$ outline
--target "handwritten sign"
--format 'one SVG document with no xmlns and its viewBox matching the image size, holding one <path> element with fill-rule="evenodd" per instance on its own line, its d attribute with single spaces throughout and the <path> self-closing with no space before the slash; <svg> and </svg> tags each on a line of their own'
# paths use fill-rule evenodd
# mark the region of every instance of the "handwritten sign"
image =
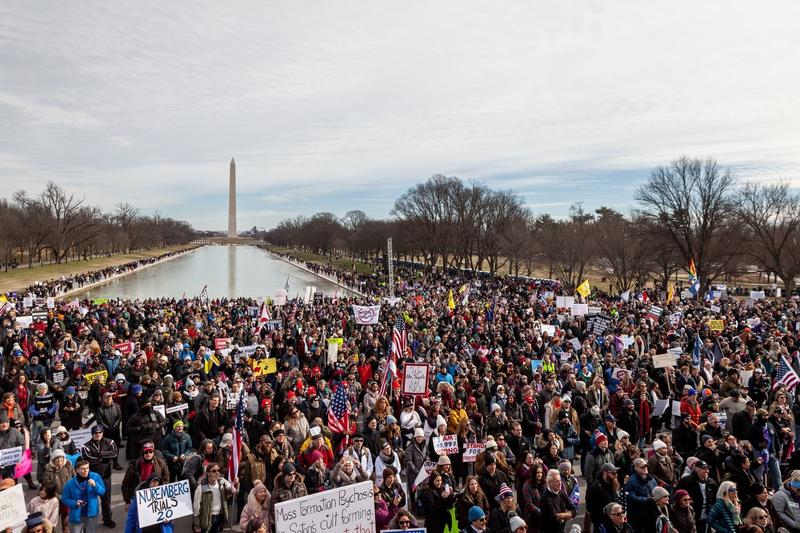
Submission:
<svg viewBox="0 0 800 533">
<path fill-rule="evenodd" d="M 556 304 L 558 308 L 569 308 L 573 305 L 575 300 L 574 296 L 556 296 Z"/>
<path fill-rule="evenodd" d="M 722 320 L 709 320 L 708 325 L 709 323 L 709 329 L 712 331 L 722 331 L 724 328 L 724 321 Z"/>
<path fill-rule="evenodd" d="M 717 305 L 711 305 L 710 308 L 711 312 L 714 313 L 720 313 L 721 311 L 721 307 Z"/>
<path fill-rule="evenodd" d="M 136 492 L 137 509 L 140 528 L 162 523 L 193 514 L 192 504 L 188 480 L 184 480 L 156 487 L 141 489 Z"/>
<path fill-rule="evenodd" d="M 88 385 L 97 380 L 100 384 L 104 384 L 108 378 L 108 370 L 102 370 L 95 372 L 89 373 L 85 375 Z"/>
<path fill-rule="evenodd" d="M 126 356 L 132 352 L 134 348 L 134 342 L 128 342 L 126 343 L 121 343 L 114 345 L 114 350 L 119 350 L 122 355 Z"/>
<path fill-rule="evenodd" d="M 18 484 L 0 492 L 0 528 L 11 528 L 19 525 L 24 522 L 28 515 L 27 512 L 24 494 L 22 486 Z"/>
<path fill-rule="evenodd" d="M 366 481 L 334 489 L 325 491 L 275 504 L 275 533 L 318 532 L 329 532 L 349 530 L 355 533 L 376 533 L 373 481 Z"/>
<path fill-rule="evenodd" d="M 214 349 L 217 350 L 222 350 L 226 348 L 227 348 L 228 342 L 231 340 L 228 338 L 215 338 L 214 341 Z"/>
<path fill-rule="evenodd" d="M 571 307 L 571 316 L 585 316 L 588 312 L 588 305 L 584 304 L 574 303 Z"/>
<path fill-rule="evenodd" d="M 662 354 L 658 354 L 653 356 L 653 364 L 655 368 L 659 368 L 674 367 L 676 363 L 676 359 L 674 353 L 666 353 Z"/>
<path fill-rule="evenodd" d="M 339 348 L 339 344 L 335 342 L 328 344 L 327 351 L 327 360 L 328 364 L 335 363 L 337 360 Z"/>
<path fill-rule="evenodd" d="M 476 443 L 466 443 L 464 452 L 462 456 L 463 462 L 475 462 L 478 454 L 483 451 L 485 447 L 483 443 L 478 442 Z"/>
<path fill-rule="evenodd" d="M 73 430 L 69 432 L 69 436 L 70 436 L 77 449 L 80 450 L 91 438 L 91 428 L 84 428 L 86 429 Z"/>
<path fill-rule="evenodd" d="M 1 450 L 0 451 L 0 467 L 5 467 L 17 464 L 22 460 L 22 455 L 23 451 L 21 446 L 17 447 Z"/>
<path fill-rule="evenodd" d="M 435 436 L 433 437 L 434 451 L 440 455 L 454 455 L 459 453 L 457 435 L 446 435 L 442 437 Z"/>
<path fill-rule="evenodd" d="M 429 373 L 429 365 L 425 364 L 406 364 L 404 367 L 404 374 L 402 394 L 409 395 L 417 395 L 426 396 L 429 391 L 428 387 Z"/>
<path fill-rule="evenodd" d="M 367 306 L 362 306 L 354 305 L 352 306 L 356 324 L 377 324 L 379 318 L 381 305 Z"/>
</svg>

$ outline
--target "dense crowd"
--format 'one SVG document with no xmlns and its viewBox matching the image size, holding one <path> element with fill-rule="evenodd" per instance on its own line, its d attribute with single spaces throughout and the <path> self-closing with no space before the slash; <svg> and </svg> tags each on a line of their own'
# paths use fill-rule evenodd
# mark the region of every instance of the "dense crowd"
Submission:
<svg viewBox="0 0 800 533">
<path fill-rule="evenodd" d="M 459 530 L 475 533 L 563 532 L 575 524 L 598 532 L 751 532 L 800 531 L 800 465 L 794 453 L 800 407 L 796 392 L 798 305 L 797 299 L 663 301 L 651 293 L 625 299 L 591 295 L 586 309 L 567 307 L 558 282 L 525 278 L 481 276 L 405 265 L 396 268 L 395 303 L 389 303 L 385 278 L 333 271 L 370 298 L 326 298 L 317 305 L 297 299 L 261 308 L 256 300 L 161 299 L 63 305 L 23 328 L 11 309 L 4 316 L 0 450 L 21 445 L 32 462 L 28 473 L 14 464 L 2 468 L 3 487 L 25 482 L 39 493 L 28 501 L 31 532 L 38 527 L 93 532 L 99 522 L 128 531 L 170 531 L 171 523 L 139 528 L 134 495 L 137 489 L 187 478 L 194 504 L 193 531 L 216 532 L 236 523 L 246 532 L 270 532 L 276 527 L 274 509 L 281 502 L 369 480 L 373 482 L 376 530 L 424 527 L 431 533 Z M 402 395 L 405 364 L 426 363 L 430 369 L 425 395 Z M 236 444 L 233 430 L 240 398 L 243 405 L 243 445 L 236 477 L 230 475 Z M 357 324 L 352 304 L 383 303 L 377 324 Z M 350 416 L 345 428 L 331 423 L 332 404 L 342 390 Z M 405 330 L 407 350 L 390 366 L 394 330 Z M 109 498 L 117 490 L 128 505 L 125 517 L 113 517 Z M 91 427 L 92 438 L 80 447 L 72 441 L 71 432 Z M 254 361 L 274 358 L 276 372 L 262 373 Z M 280 328 L 259 327 L 265 308 Z M 446 436 L 456 436 L 458 451 L 442 449 Z M 328 343 L 342 341 L 334 360 L 328 360 Z M 111 485 L 113 470 L 125 470 L 121 486 Z"/>
</svg>

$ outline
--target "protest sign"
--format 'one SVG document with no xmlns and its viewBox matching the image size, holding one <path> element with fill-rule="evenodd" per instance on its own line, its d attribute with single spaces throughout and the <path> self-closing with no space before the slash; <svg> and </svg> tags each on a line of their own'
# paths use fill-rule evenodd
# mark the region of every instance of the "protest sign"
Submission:
<svg viewBox="0 0 800 533">
<path fill-rule="evenodd" d="M 136 491 L 136 500 L 139 524 L 141 528 L 174 520 L 181 517 L 192 515 L 193 511 L 188 479 L 183 480 L 155 487 L 149 487 Z"/>
<path fill-rule="evenodd" d="M 663 415 L 666 411 L 669 405 L 670 399 L 656 399 L 655 404 L 653 410 L 653 417 L 659 417 Z"/>
<path fill-rule="evenodd" d="M 724 328 L 724 321 L 722 320 L 711 320 L 707 323 L 709 324 L 709 329 L 712 331 L 722 331 Z"/>
<path fill-rule="evenodd" d="M 428 529 L 424 528 L 416 528 L 412 529 L 405 529 L 407 530 L 399 529 L 387 529 L 381 530 L 381 533 L 426 533 Z"/>
<path fill-rule="evenodd" d="M 437 465 L 436 462 L 429 461 L 425 461 L 422 468 L 417 475 L 412 486 L 414 488 L 419 486 L 429 477 L 430 473 L 434 470 Z"/>
<path fill-rule="evenodd" d="M 23 451 L 21 446 L 0 450 L 0 467 L 5 467 L 17 464 L 21 461 Z"/>
<path fill-rule="evenodd" d="M 668 353 L 653 355 L 653 364 L 655 368 L 659 368 L 674 367 L 676 363 L 676 359 L 674 353 Z"/>
<path fill-rule="evenodd" d="M 753 291 L 755 290 L 751 291 L 750 292 L 749 298 L 755 300 L 765 299 L 765 292 L 763 291 Z"/>
<path fill-rule="evenodd" d="M 228 338 L 215 338 L 214 341 L 214 349 L 217 350 L 221 350 L 226 348 L 230 339 Z"/>
<path fill-rule="evenodd" d="M 554 325 L 546 324 L 542 324 L 541 326 L 541 330 L 542 334 L 546 334 L 550 337 L 551 337 L 555 336 L 556 330 L 556 326 Z"/>
<path fill-rule="evenodd" d="M 430 368 L 428 364 L 406 364 L 404 367 L 404 374 L 402 395 L 416 395 L 427 396 L 429 391 L 428 384 Z"/>
<path fill-rule="evenodd" d="M 669 315 L 669 321 L 672 327 L 677 327 L 680 325 L 682 318 L 683 314 L 681 312 L 677 312 Z"/>
<path fill-rule="evenodd" d="M 626 349 L 630 346 L 635 342 L 635 337 L 630 335 L 623 335 L 621 338 L 624 350 L 625 349 Z"/>
<path fill-rule="evenodd" d="M 55 298 L 51 297 L 48 297 L 46 300 L 46 307 L 49 309 L 54 309 L 55 307 Z"/>
<path fill-rule="evenodd" d="M 680 409 L 680 404 L 681 403 L 676 400 L 672 400 L 672 403 L 671 412 L 673 416 L 680 417 L 681 414 Z"/>
<path fill-rule="evenodd" d="M 166 419 L 166 407 L 163 405 L 156 405 L 151 407 L 154 409 L 152 410 L 159 413 Z"/>
<path fill-rule="evenodd" d="M 102 370 L 100 371 L 94 372 L 86 374 L 85 377 L 88 384 L 90 384 L 97 380 L 100 384 L 104 384 L 108 378 L 108 370 Z"/>
<path fill-rule="evenodd" d="M 617 379 L 621 380 L 626 376 L 630 375 L 630 370 L 622 368 L 616 368 L 616 367 L 612 369 L 612 376 Z"/>
<path fill-rule="evenodd" d="M 323 293 L 321 292 L 315 292 L 313 296 L 313 301 L 314 305 L 322 305 L 323 301 Z"/>
<path fill-rule="evenodd" d="M 256 306 L 248 306 L 247 309 L 247 314 L 251 317 L 255 317 L 259 316 L 260 312 L 260 307 Z"/>
<path fill-rule="evenodd" d="M 82 429 L 69 431 L 69 435 L 79 452 L 83 445 L 91 439 L 91 428 L 86 428 Z"/>
<path fill-rule="evenodd" d="M 32 297 L 24 297 L 23 300 L 23 307 L 28 308 L 32 308 L 34 304 L 34 298 Z"/>
<path fill-rule="evenodd" d="M 587 314 L 590 315 L 595 315 L 600 313 L 601 311 L 601 307 L 597 306 L 588 306 L 587 309 Z"/>
<path fill-rule="evenodd" d="M 18 484 L 0 492 L 0 528 L 11 528 L 23 524 L 28 515 L 26 505 L 22 484 Z"/>
<path fill-rule="evenodd" d="M 485 447 L 483 443 L 478 442 L 474 443 L 466 443 L 464 452 L 462 456 L 463 462 L 475 462 L 478 454 L 483 451 Z"/>
<path fill-rule="evenodd" d="M 324 532 L 331 532 L 348 530 L 354 533 L 375 533 L 375 508 L 372 481 L 365 481 L 275 504 L 275 533 Z"/>
<path fill-rule="evenodd" d="M 542 367 L 543 365 L 543 361 L 538 359 L 534 359 L 532 360 L 531 361 L 531 369 L 532 373 L 541 372 Z"/>
<path fill-rule="evenodd" d="M 571 307 L 571 316 L 583 316 L 587 314 L 588 310 L 588 304 L 574 303 Z"/>
<path fill-rule="evenodd" d="M 556 304 L 558 308 L 570 308 L 575 302 L 574 296 L 556 296 Z"/>
<path fill-rule="evenodd" d="M 580 351 L 581 347 L 581 343 L 579 339 L 575 337 L 572 338 L 567 341 L 572 345 L 575 350 L 576 351 Z"/>
<path fill-rule="evenodd" d="M 269 320 L 265 322 L 263 327 L 268 331 L 275 331 L 279 330 L 283 328 L 283 324 L 282 320 L 279 319 L 275 320 Z"/>
<path fill-rule="evenodd" d="M 48 312 L 45 310 L 36 309 L 38 310 L 33 310 L 31 314 L 33 320 L 36 321 L 47 321 L 48 316 Z"/>
<path fill-rule="evenodd" d="M 681 300 L 689 300 L 694 298 L 694 295 L 688 290 L 683 290 L 680 295 Z"/>
<path fill-rule="evenodd" d="M 433 437 L 434 451 L 440 455 L 454 455 L 459 453 L 457 435 L 446 435 L 442 437 L 435 436 Z"/>
<path fill-rule="evenodd" d="M 125 356 L 129 355 L 133 351 L 134 347 L 134 342 L 128 342 L 126 343 L 121 343 L 114 345 L 114 350 L 119 350 L 122 355 Z"/>
<path fill-rule="evenodd" d="M 335 363 L 337 360 L 339 348 L 339 344 L 335 342 L 328 344 L 327 353 L 327 363 L 330 364 Z"/>
<path fill-rule="evenodd" d="M 613 321 L 610 316 L 603 314 L 595 314 L 597 315 L 589 316 L 586 320 L 586 329 L 587 333 L 591 333 L 597 336 L 603 335 Z"/>
<path fill-rule="evenodd" d="M 253 361 L 252 364 L 253 371 L 256 376 L 272 374 L 277 372 L 277 360 L 274 358 L 267 358 L 257 361 Z"/>
<path fill-rule="evenodd" d="M 369 324 L 377 324 L 379 318 L 381 305 L 365 306 L 354 305 L 352 306 L 356 324 L 360 325 Z"/>
<path fill-rule="evenodd" d="M 274 305 L 279 306 L 284 306 L 287 302 L 287 292 L 284 290 L 280 290 L 275 293 L 273 300 Z"/>
<path fill-rule="evenodd" d="M 711 305 L 710 308 L 711 312 L 714 313 L 720 313 L 721 311 L 721 310 L 720 306 L 715 305 Z"/>
<path fill-rule="evenodd" d="M 186 403 L 182 403 L 166 408 L 166 411 L 165 409 L 166 414 L 170 414 L 175 412 L 184 411 L 188 411 L 188 404 Z"/>
</svg>

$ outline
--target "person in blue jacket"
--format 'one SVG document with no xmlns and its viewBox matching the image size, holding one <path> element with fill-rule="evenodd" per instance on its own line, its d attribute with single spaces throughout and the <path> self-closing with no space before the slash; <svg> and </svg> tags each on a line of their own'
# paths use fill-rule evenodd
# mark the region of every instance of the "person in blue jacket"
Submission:
<svg viewBox="0 0 800 533">
<path fill-rule="evenodd" d="M 80 458 L 76 463 L 76 475 L 64 485 L 61 501 L 69 508 L 68 524 L 70 533 L 80 533 L 83 529 L 87 533 L 95 533 L 97 528 L 99 508 L 98 499 L 106 492 L 106 487 L 101 476 L 95 472 L 91 472 L 89 462 Z"/>
<path fill-rule="evenodd" d="M 139 526 L 137 503 L 137 499 L 135 496 L 131 501 L 125 525 L 124 533 L 173 533 L 174 529 L 171 521 L 166 522 L 149 526 L 143 528 Z M 137 486 L 137 491 L 146 488 L 150 488 L 160 486 L 162 479 L 158 476 L 153 474 Z"/>
</svg>

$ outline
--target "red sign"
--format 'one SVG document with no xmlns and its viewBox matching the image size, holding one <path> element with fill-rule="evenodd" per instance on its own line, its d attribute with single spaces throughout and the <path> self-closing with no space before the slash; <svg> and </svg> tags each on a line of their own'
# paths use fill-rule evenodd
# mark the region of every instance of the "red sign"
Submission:
<svg viewBox="0 0 800 533">
<path fill-rule="evenodd" d="M 125 343 L 122 343 L 114 345 L 114 350 L 119 350 L 122 355 L 126 356 L 133 351 L 135 346 L 133 342 L 129 342 Z"/>
<path fill-rule="evenodd" d="M 227 348 L 228 342 L 231 340 L 228 338 L 215 338 L 214 341 L 214 349 L 217 350 L 222 350 Z"/>
</svg>

